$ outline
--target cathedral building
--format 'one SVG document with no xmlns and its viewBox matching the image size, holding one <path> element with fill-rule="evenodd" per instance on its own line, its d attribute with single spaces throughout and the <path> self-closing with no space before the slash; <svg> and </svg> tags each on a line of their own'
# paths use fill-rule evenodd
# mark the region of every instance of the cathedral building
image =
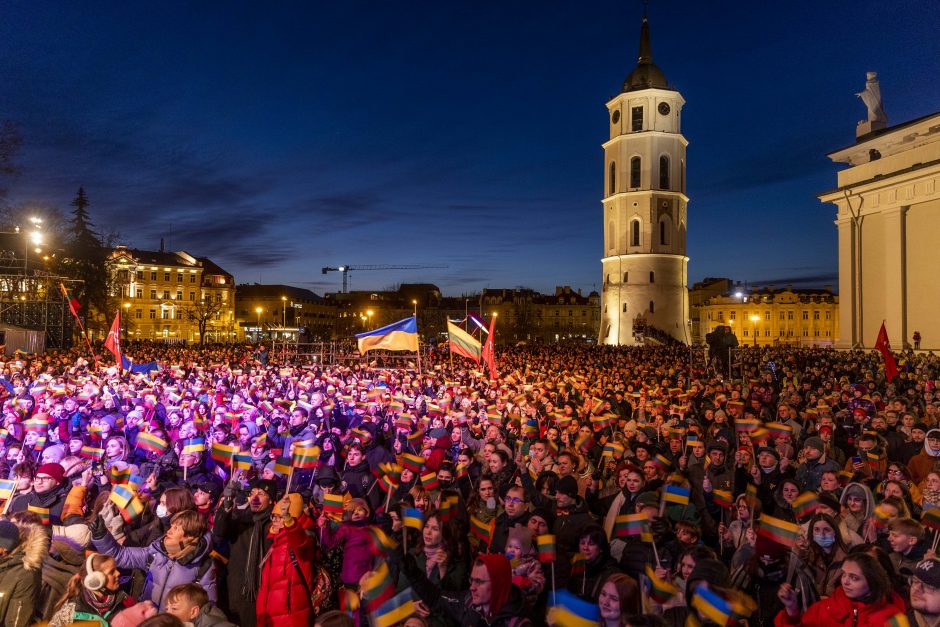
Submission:
<svg viewBox="0 0 940 627">
<path fill-rule="evenodd" d="M 604 245 L 602 263 L 601 322 L 598 343 L 608 345 L 628 345 L 640 343 L 647 331 L 656 330 L 688 344 L 690 340 L 686 245 L 687 214 L 686 177 L 686 140 L 681 133 L 682 109 L 685 103 L 680 93 L 669 85 L 662 70 L 653 63 L 649 24 L 644 16 L 641 28 L 638 63 L 624 81 L 621 91 L 608 102 L 609 140 L 604 143 L 604 192 L 603 201 Z"/>
</svg>

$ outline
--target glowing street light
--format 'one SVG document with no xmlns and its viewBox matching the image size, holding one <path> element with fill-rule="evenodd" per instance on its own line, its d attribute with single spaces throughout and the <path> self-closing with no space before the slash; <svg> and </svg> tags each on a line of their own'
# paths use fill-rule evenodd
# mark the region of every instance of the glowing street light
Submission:
<svg viewBox="0 0 940 627">
<path fill-rule="evenodd" d="M 416 319 L 417 315 L 417 300 L 413 298 L 412 302 L 414 310 L 413 309 L 413 314 Z"/>
<path fill-rule="evenodd" d="M 282 328 L 286 327 L 286 312 L 287 296 L 281 296 L 282 304 Z"/>
<path fill-rule="evenodd" d="M 260 341 L 261 331 L 261 324 L 260 320 L 262 311 L 263 313 L 263 308 L 257 306 L 255 310 L 257 315 L 257 330 L 256 341 Z"/>
<path fill-rule="evenodd" d="M 760 319 L 759 315 L 750 315 L 750 319 L 753 324 L 754 340 L 754 346 L 757 347 L 757 331 L 756 324 Z"/>
</svg>

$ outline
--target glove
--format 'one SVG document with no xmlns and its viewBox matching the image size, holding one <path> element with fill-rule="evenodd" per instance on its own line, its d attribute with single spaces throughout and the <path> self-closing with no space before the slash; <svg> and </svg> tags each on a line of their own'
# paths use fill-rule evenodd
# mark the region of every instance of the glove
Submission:
<svg viewBox="0 0 940 627">
<path fill-rule="evenodd" d="M 654 536 L 659 536 L 661 537 L 668 534 L 672 531 L 670 524 L 664 517 L 656 517 L 651 521 L 650 528 Z"/>
<path fill-rule="evenodd" d="M 103 539 L 108 533 L 106 523 L 102 515 L 98 514 L 88 525 L 89 530 L 93 539 Z"/>
<path fill-rule="evenodd" d="M 234 498 L 237 490 L 236 482 L 233 480 L 227 483 L 223 491 L 223 497 L 231 499 Z"/>
</svg>

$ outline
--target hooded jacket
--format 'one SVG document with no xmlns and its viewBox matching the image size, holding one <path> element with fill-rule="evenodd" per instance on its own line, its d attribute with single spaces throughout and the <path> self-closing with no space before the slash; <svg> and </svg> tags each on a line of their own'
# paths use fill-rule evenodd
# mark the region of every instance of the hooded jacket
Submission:
<svg viewBox="0 0 940 627">
<path fill-rule="evenodd" d="M 43 561 L 48 554 L 49 540 L 44 530 L 37 527 L 21 528 L 21 540 L 19 545 L 5 557 L 0 560 L 0 613 L 0 623 L 7 627 L 24 627 L 33 623 L 33 615 L 38 610 L 41 588 L 41 573 Z"/>
<path fill-rule="evenodd" d="M 331 550 L 342 545 L 343 558 L 342 563 L 341 579 L 344 584 L 357 587 L 362 576 L 371 570 L 373 560 L 372 547 L 373 540 L 367 523 L 342 522 L 335 528 L 335 523 L 331 522 L 320 529 L 321 543 L 325 549 Z"/>
<path fill-rule="evenodd" d="M 940 437 L 940 429 L 931 429 L 927 434 L 923 443 L 923 450 L 909 459 L 907 466 L 913 484 L 918 484 L 925 480 L 928 473 L 934 470 L 940 463 L 940 450 L 934 450 L 929 447 L 928 437 Z"/>
<path fill-rule="evenodd" d="M 257 624 L 261 627 L 305 627 L 312 624 L 315 610 L 312 606 L 307 590 L 313 591 L 316 583 L 314 567 L 314 540 L 308 532 L 315 527 L 309 517 L 303 514 L 289 527 L 283 528 L 271 538 L 271 546 L 264 559 L 257 601 Z M 297 565 L 291 558 L 291 552 Z"/>
<path fill-rule="evenodd" d="M 778 627 L 800 626 L 805 627 L 882 627 L 898 614 L 904 614 L 906 610 L 905 603 L 897 593 L 890 591 L 886 600 L 870 604 L 853 601 L 847 598 L 840 585 L 831 596 L 812 605 L 803 614 L 791 618 L 785 609 L 780 611 L 773 622 Z"/>
<path fill-rule="evenodd" d="M 457 595 L 445 594 L 435 585 L 429 581 L 425 573 L 417 564 L 415 557 L 409 554 L 403 557 L 402 564 L 404 574 L 411 583 L 414 592 L 431 610 L 432 615 L 439 612 L 463 627 L 529 627 L 533 624 L 525 615 L 526 611 L 523 595 L 511 582 L 512 571 L 509 561 L 505 556 L 498 554 L 482 554 L 478 557 L 484 564 L 490 577 L 491 598 L 486 607 L 476 607 L 471 604 L 471 594 L 469 590 Z"/>
<path fill-rule="evenodd" d="M 843 491 L 840 499 L 840 503 L 845 511 L 842 518 L 848 528 L 852 531 L 864 536 L 864 529 L 865 523 L 869 520 L 873 513 L 874 509 L 874 500 L 870 489 L 863 484 L 854 482 L 848 484 Z M 861 495 L 863 499 L 864 507 L 863 511 L 858 515 L 853 514 L 848 511 L 846 503 L 849 495 Z"/>
<path fill-rule="evenodd" d="M 63 538 L 53 537 L 49 552 L 44 556 L 42 566 L 42 592 L 36 614 L 45 620 L 49 620 L 55 612 L 55 607 L 65 592 L 69 581 L 82 568 L 85 558 L 82 548 Z"/>
<path fill-rule="evenodd" d="M 195 552 L 182 562 L 171 559 L 167 554 L 161 538 L 147 547 L 124 547 L 118 544 L 110 533 L 105 532 L 104 537 L 94 538 L 93 542 L 97 551 L 113 557 L 118 567 L 123 569 L 136 568 L 149 572 L 140 600 L 151 600 L 162 612 L 166 610 L 165 599 L 169 590 L 178 585 L 190 583 L 197 583 L 205 589 L 211 602 L 217 602 L 216 574 L 215 566 L 210 555 L 212 546 L 210 533 L 199 539 Z"/>
</svg>

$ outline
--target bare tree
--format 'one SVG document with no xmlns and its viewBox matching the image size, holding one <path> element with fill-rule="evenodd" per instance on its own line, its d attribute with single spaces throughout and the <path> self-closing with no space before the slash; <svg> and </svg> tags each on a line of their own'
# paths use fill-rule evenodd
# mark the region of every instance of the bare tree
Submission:
<svg viewBox="0 0 940 627">
<path fill-rule="evenodd" d="M 200 344 L 205 344 L 206 330 L 210 321 L 224 311 L 226 303 L 219 300 L 204 297 L 199 301 L 179 308 L 186 320 L 196 323 L 198 327 L 200 338 Z"/>
</svg>

